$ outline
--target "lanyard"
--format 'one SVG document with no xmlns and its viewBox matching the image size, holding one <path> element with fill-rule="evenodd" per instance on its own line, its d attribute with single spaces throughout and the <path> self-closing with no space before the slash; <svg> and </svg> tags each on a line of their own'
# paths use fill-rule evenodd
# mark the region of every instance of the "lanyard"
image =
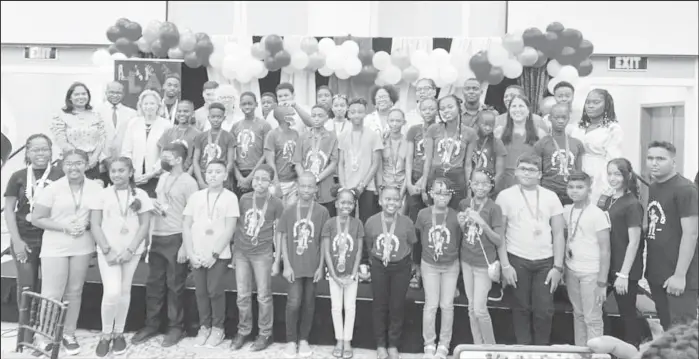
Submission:
<svg viewBox="0 0 699 359">
<path fill-rule="evenodd" d="M 349 133 L 350 147 L 349 151 L 350 157 L 351 169 L 354 173 L 359 170 L 359 155 L 358 153 L 362 150 L 357 150 L 354 144 L 354 131 Z M 361 142 L 363 135 L 363 127 L 359 133 L 359 144 L 361 147 Z"/>
<path fill-rule="evenodd" d="M 433 228 L 437 226 L 437 214 L 435 210 L 434 205 L 431 212 L 432 222 L 432 226 Z M 446 209 L 444 213 L 444 218 L 441 224 L 442 226 L 446 227 L 446 222 L 448 215 L 448 209 Z"/>
<path fill-rule="evenodd" d="M 77 213 L 80 208 L 82 203 L 84 186 L 85 186 L 85 182 L 84 181 L 79 191 L 79 196 L 77 200 L 76 199 L 75 194 L 72 188 L 69 186 L 70 191 L 72 200 L 73 200 L 75 214 L 77 215 Z"/>
<path fill-rule="evenodd" d="M 381 220 L 383 235 L 383 245 L 384 249 L 382 255 L 382 262 L 386 267 L 390 261 L 390 254 L 393 249 L 393 238 L 397 236 L 394 235 L 397 221 L 397 213 L 393 217 L 393 221 L 391 225 L 390 230 L 387 230 L 385 213 L 382 210 L 381 215 Z"/>
<path fill-rule="evenodd" d="M 539 220 L 540 209 L 539 204 L 540 206 L 539 195 L 539 188 L 537 185 L 536 192 L 536 212 L 532 212 L 531 206 L 523 190 L 521 185 L 519 186 L 520 192 L 526 204 L 528 211 L 534 220 L 538 222 Z"/>
<path fill-rule="evenodd" d="M 208 145 L 215 144 L 213 143 L 218 144 L 222 133 L 223 129 L 219 129 L 219 132 L 218 132 L 215 140 L 213 140 L 212 136 L 212 132 L 211 129 L 208 133 Z"/>
<path fill-rule="evenodd" d="M 306 223 L 311 223 L 311 220 L 313 209 L 315 202 L 311 201 L 307 214 L 305 219 Z M 301 219 L 302 218 L 301 213 L 301 201 L 298 201 L 297 206 L 297 221 Z"/>
<path fill-rule="evenodd" d="M 52 165 L 48 164 L 41 178 L 37 181 L 34 180 L 34 171 L 31 163 L 27 168 L 26 186 L 25 191 L 25 195 L 30 205 L 30 214 L 33 210 L 35 201 L 35 194 L 37 198 L 40 192 L 40 191 L 44 189 L 46 181 L 51 171 L 51 166 Z"/>
<path fill-rule="evenodd" d="M 485 148 L 488 143 L 489 137 L 485 137 L 483 144 L 481 145 L 479 150 L 477 151 L 479 152 L 474 153 L 474 156 L 476 156 L 476 160 L 475 162 L 478 168 L 479 167 L 483 167 L 485 164 L 483 160 L 483 152 Z"/>
<path fill-rule="evenodd" d="M 222 188 L 221 190 L 215 198 L 213 206 L 210 206 L 210 190 L 211 189 L 207 190 L 207 212 L 208 218 L 210 223 L 213 222 L 213 216 L 215 212 L 215 208 L 218 201 L 220 197 L 224 190 Z"/>
<path fill-rule="evenodd" d="M 585 211 L 589 205 L 586 205 L 581 211 L 575 223 L 572 233 L 570 231 L 570 226 L 569 229 L 569 236 L 568 241 L 571 242 L 573 241 L 577 233 L 579 227 L 580 221 Z M 570 210 L 568 225 L 571 226 L 573 222 L 573 213 L 574 207 L 571 207 L 571 212 Z"/>
<path fill-rule="evenodd" d="M 114 188 L 114 192 L 117 199 L 120 214 L 124 222 L 125 222 L 128 214 L 129 205 L 131 198 L 131 192 L 132 191 L 126 190 L 127 194 L 126 201 L 124 206 L 122 206 L 120 198 L 117 190 L 115 186 Z"/>
<path fill-rule="evenodd" d="M 389 160 L 392 170 L 394 177 L 397 176 L 398 170 L 398 162 L 403 144 L 403 139 L 402 134 L 398 143 L 398 147 L 396 151 L 393 150 L 393 141 L 389 136 L 387 139 L 389 150 Z"/>
<path fill-rule="evenodd" d="M 271 195 L 268 193 L 262 208 L 260 217 L 261 217 L 259 221 L 256 221 L 255 226 L 253 230 L 253 235 L 250 241 L 255 245 L 257 244 L 258 240 L 259 233 L 265 221 L 266 212 L 268 207 L 268 203 Z M 253 214 L 256 218 L 258 212 L 256 202 L 256 198 L 253 193 L 252 203 L 253 201 Z"/>
<path fill-rule="evenodd" d="M 181 173 L 174 177 L 169 186 L 168 188 L 167 183 L 168 182 L 165 182 L 164 189 L 166 200 L 169 202 L 171 198 L 170 194 L 174 185 L 179 177 L 183 174 Z"/>
<path fill-rule="evenodd" d="M 349 234 L 349 230 L 351 219 L 352 218 L 348 216 L 344 227 L 341 226 L 340 217 L 341 216 L 337 216 L 336 219 L 336 223 L 338 231 L 339 231 L 346 239 Z"/>
</svg>

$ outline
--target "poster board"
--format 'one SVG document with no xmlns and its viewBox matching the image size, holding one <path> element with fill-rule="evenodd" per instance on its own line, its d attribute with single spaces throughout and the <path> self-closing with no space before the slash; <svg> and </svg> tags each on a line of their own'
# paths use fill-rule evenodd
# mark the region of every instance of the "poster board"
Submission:
<svg viewBox="0 0 699 359">
<path fill-rule="evenodd" d="M 123 104 L 134 109 L 137 107 L 138 97 L 143 90 L 150 89 L 154 90 L 163 96 L 162 86 L 166 76 L 172 73 L 176 73 L 182 79 L 182 60 L 156 59 L 145 59 L 133 58 L 124 60 L 116 60 L 114 68 L 114 79 L 119 82 L 124 86 L 124 97 Z"/>
<path fill-rule="evenodd" d="M 457 359 L 611 359 L 610 354 L 594 354 L 589 348 L 569 345 L 535 346 L 513 345 L 458 345 L 454 350 L 454 358 Z"/>
</svg>

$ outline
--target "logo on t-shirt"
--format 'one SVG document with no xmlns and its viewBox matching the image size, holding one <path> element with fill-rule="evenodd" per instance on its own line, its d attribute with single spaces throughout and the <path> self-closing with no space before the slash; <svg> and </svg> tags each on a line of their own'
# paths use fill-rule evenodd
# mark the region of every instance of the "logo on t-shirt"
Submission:
<svg viewBox="0 0 699 359">
<path fill-rule="evenodd" d="M 479 225 L 474 223 L 470 223 L 467 230 L 464 234 L 464 240 L 470 245 L 474 245 L 476 242 L 481 240 L 481 236 L 483 232 L 483 230 Z"/>
<path fill-rule="evenodd" d="M 317 150 L 319 151 L 309 151 L 306 156 L 306 162 L 304 167 L 318 178 L 319 175 L 325 167 L 328 159 L 328 157 L 323 151 Z"/>
<path fill-rule="evenodd" d="M 255 236 L 259 234 L 259 228 L 264 220 L 262 211 L 254 209 L 255 208 L 251 208 L 246 211 L 244 218 L 245 232 L 246 235 L 251 237 Z"/>
<path fill-rule="evenodd" d="M 450 241 L 450 231 L 443 225 L 436 225 L 432 226 L 428 232 L 428 236 L 429 248 L 432 248 L 434 253 L 434 260 L 438 261 L 440 257 L 444 254 L 444 249 L 445 245 L 449 245 Z"/>
<path fill-rule="evenodd" d="M 332 244 L 332 251 L 337 259 L 336 269 L 341 272 L 344 272 L 346 268 L 346 261 L 349 255 L 354 249 L 354 244 L 352 236 L 343 232 L 339 232 L 333 239 Z"/>
<path fill-rule="evenodd" d="M 294 242 L 296 243 L 296 254 L 300 256 L 304 254 L 304 253 L 308 248 L 309 243 L 311 243 L 314 235 L 314 223 L 306 218 L 302 218 L 295 222 L 293 229 Z"/>
<path fill-rule="evenodd" d="M 661 205 L 658 201 L 652 201 L 649 205 L 647 210 L 648 216 L 648 239 L 656 239 L 656 234 L 663 231 L 661 227 L 660 229 L 658 224 L 663 225 L 666 223 L 666 217 L 663 209 Z"/>
<path fill-rule="evenodd" d="M 422 138 L 416 142 L 415 147 L 415 156 L 420 158 L 424 159 L 425 153 L 424 143 L 424 139 Z"/>
<path fill-rule="evenodd" d="M 482 150 L 478 150 L 474 151 L 473 156 L 473 163 L 475 163 L 477 168 L 478 167 L 488 167 L 489 163 L 488 156 L 488 149 L 484 149 Z"/>
<path fill-rule="evenodd" d="M 296 141 L 290 140 L 289 140 L 285 142 L 284 143 L 282 147 L 282 158 L 287 160 L 291 160 L 293 156 L 295 149 L 296 145 Z"/>
<path fill-rule="evenodd" d="M 572 171 L 575 160 L 575 155 L 571 151 L 567 151 L 564 149 L 560 149 L 553 152 L 551 156 L 551 170 L 557 171 L 557 175 L 566 176 Z"/>
<path fill-rule="evenodd" d="M 216 159 L 221 157 L 222 156 L 222 152 L 221 147 L 217 144 L 219 143 L 208 143 L 204 148 L 204 155 L 205 165 Z"/>
<path fill-rule="evenodd" d="M 246 158 L 249 150 L 250 146 L 255 143 L 255 136 L 253 132 L 249 129 L 243 129 L 238 133 L 237 137 L 237 141 L 239 145 L 240 151 L 240 158 Z"/>
<path fill-rule="evenodd" d="M 461 142 L 457 139 L 450 137 L 446 137 L 441 139 L 438 143 L 437 148 L 438 153 L 441 158 L 441 163 L 446 164 L 450 163 L 452 158 L 456 157 L 460 154 L 461 150 Z"/>
<path fill-rule="evenodd" d="M 384 266 L 388 265 L 392 256 L 394 256 L 397 252 L 400 246 L 398 238 L 395 234 L 386 233 L 382 233 L 377 237 L 376 244 L 376 250 L 377 254 L 381 256 Z"/>
</svg>

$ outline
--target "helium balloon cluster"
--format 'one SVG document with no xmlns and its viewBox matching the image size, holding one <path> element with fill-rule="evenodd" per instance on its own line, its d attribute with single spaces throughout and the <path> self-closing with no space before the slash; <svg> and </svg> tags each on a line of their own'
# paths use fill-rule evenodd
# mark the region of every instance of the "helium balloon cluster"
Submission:
<svg viewBox="0 0 699 359">
<path fill-rule="evenodd" d="M 112 59 L 123 59 L 131 57 L 138 57 L 140 53 L 149 54 L 157 58 L 183 59 L 185 64 L 191 68 L 197 68 L 201 66 L 208 66 L 210 57 L 214 50 L 213 44 L 209 36 L 205 33 L 194 33 L 188 29 L 180 31 L 174 23 L 154 20 L 149 23 L 144 30 L 140 24 L 121 17 L 115 24 L 107 29 L 106 36 L 112 44 L 107 51 L 97 50 L 93 56 L 93 62 L 99 66 L 105 65 L 106 58 L 105 53 L 111 55 Z"/>
<path fill-rule="evenodd" d="M 269 70 L 265 67 L 264 60 L 267 51 L 260 47 L 259 43 L 253 44 L 252 46 L 248 45 L 240 44 L 236 42 L 228 42 L 221 48 L 217 48 L 211 56 L 210 61 L 211 67 L 220 70 L 223 76 L 227 79 L 232 81 L 235 80 L 242 84 L 248 83 L 254 79 L 264 78 L 267 74 Z"/>
<path fill-rule="evenodd" d="M 469 62 L 469 67 L 478 79 L 493 84 L 498 84 L 506 77 L 512 79 L 519 78 L 525 66 L 539 68 L 546 66 L 547 73 L 553 78 L 549 84 L 549 92 L 559 81 L 566 81 L 575 84 L 579 78 L 587 76 L 592 72 L 593 66 L 590 57 L 594 50 L 593 44 L 588 40 L 584 39 L 580 31 L 572 28 L 565 28 L 561 23 L 555 22 L 548 25 L 545 32 L 535 28 L 528 28 L 523 33 L 515 32 L 509 33 L 504 36 L 501 43 L 491 45 L 486 51 L 482 51 L 474 55 Z"/>
</svg>

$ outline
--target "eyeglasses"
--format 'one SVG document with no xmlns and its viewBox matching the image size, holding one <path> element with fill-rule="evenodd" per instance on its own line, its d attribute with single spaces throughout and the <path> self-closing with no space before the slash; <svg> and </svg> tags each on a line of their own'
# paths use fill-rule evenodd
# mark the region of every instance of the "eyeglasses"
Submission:
<svg viewBox="0 0 699 359">
<path fill-rule="evenodd" d="M 83 161 L 76 161 L 74 162 L 64 162 L 64 166 L 68 167 L 69 168 L 75 168 L 83 166 L 87 163 Z"/>
<path fill-rule="evenodd" d="M 539 170 L 538 168 L 524 167 L 518 167 L 517 170 L 528 174 L 536 174 L 540 171 Z"/>
</svg>

